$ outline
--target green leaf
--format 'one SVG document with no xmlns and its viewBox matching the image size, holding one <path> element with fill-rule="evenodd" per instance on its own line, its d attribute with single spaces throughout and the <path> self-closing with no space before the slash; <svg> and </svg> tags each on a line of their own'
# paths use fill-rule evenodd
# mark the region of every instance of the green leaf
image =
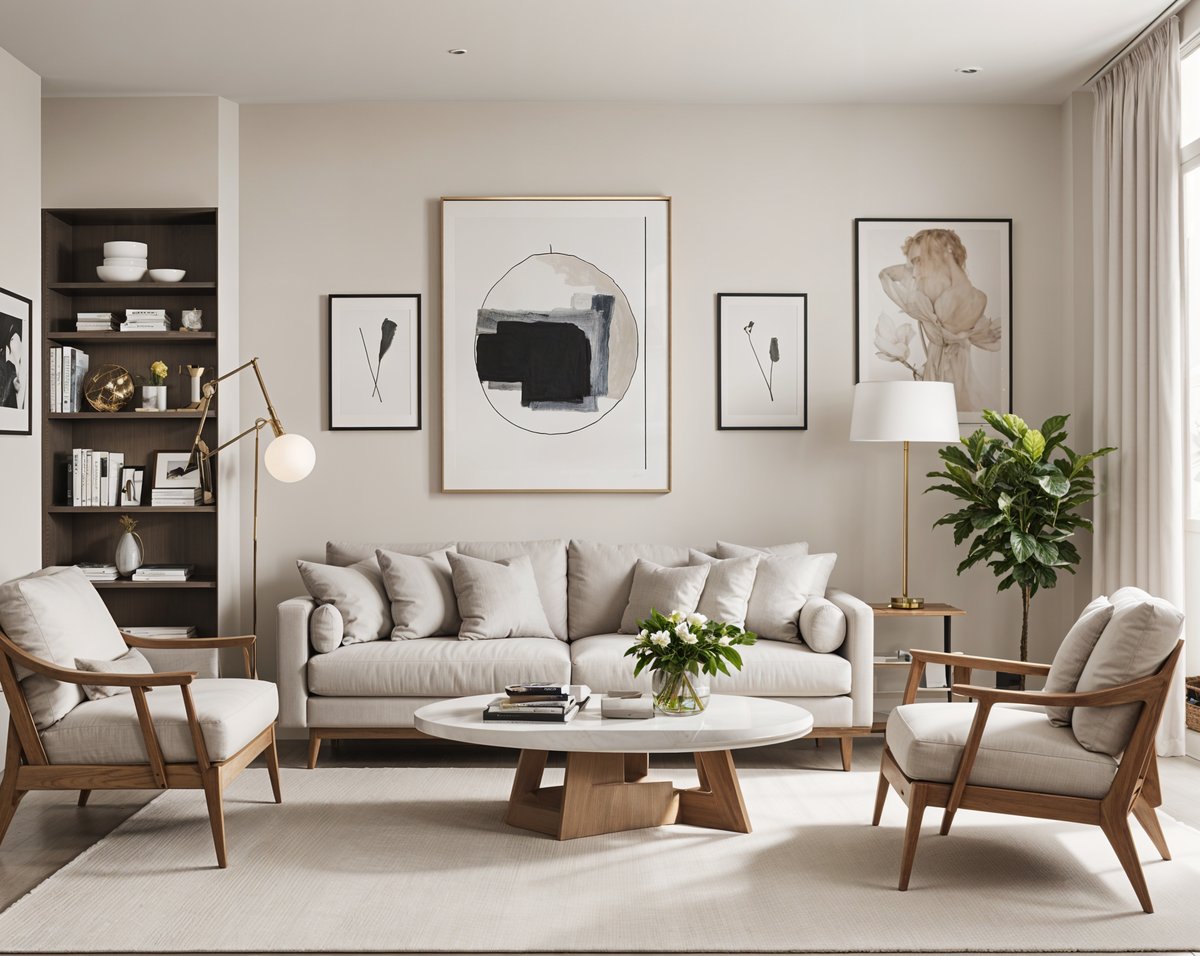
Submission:
<svg viewBox="0 0 1200 956">
<path fill-rule="evenodd" d="M 1010 536 L 1010 545 L 1014 559 L 1019 565 L 1027 561 L 1033 556 L 1036 542 L 1033 536 L 1024 532 L 1013 530 Z"/>
<path fill-rule="evenodd" d="M 1042 541 L 1035 541 L 1033 555 L 1037 561 L 1046 566 L 1053 566 L 1059 564 L 1059 549 L 1054 543 Z"/>
<path fill-rule="evenodd" d="M 1002 416 L 1003 421 L 1014 438 L 1022 438 L 1028 430 L 1028 426 L 1023 419 L 1016 415 L 1011 413 L 1007 413 Z"/>
<path fill-rule="evenodd" d="M 985 530 L 1005 520 L 1005 515 L 1001 512 L 988 514 L 984 513 L 972 515 L 971 522 L 973 528 L 978 531 Z"/>
<path fill-rule="evenodd" d="M 1045 438 L 1041 432 L 1035 429 L 1028 429 L 1022 435 L 1021 442 L 1026 451 L 1034 461 L 1040 461 L 1045 450 L 1046 444 Z"/>
<path fill-rule="evenodd" d="M 1070 481 L 1061 474 L 1056 474 L 1043 476 L 1038 479 L 1038 483 L 1047 493 L 1056 498 L 1062 498 L 1070 491 L 1071 485 Z"/>
</svg>

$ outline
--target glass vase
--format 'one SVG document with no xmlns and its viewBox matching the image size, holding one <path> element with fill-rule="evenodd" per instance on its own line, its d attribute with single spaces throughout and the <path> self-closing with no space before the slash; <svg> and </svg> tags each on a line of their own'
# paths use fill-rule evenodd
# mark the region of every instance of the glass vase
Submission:
<svg viewBox="0 0 1200 956">
<path fill-rule="evenodd" d="M 706 708 L 710 697 L 710 677 L 702 673 L 693 673 L 687 670 L 679 671 L 658 670 L 653 673 L 653 685 L 654 705 L 656 712 L 671 716 L 687 716 L 700 713 Z"/>
</svg>

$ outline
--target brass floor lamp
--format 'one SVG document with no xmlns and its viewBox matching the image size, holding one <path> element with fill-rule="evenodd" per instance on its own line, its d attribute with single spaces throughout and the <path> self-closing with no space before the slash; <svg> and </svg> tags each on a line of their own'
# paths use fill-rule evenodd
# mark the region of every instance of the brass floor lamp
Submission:
<svg viewBox="0 0 1200 956">
<path fill-rule="evenodd" d="M 287 483 L 299 481 L 310 475 L 316 460 L 315 448 L 308 439 L 300 435 L 286 432 L 272 403 L 261 373 L 259 358 L 255 358 L 203 385 L 198 411 L 200 419 L 186 465 L 169 473 L 175 478 L 200 468 L 204 503 L 209 504 L 213 502 L 213 491 L 206 464 L 216 454 L 251 434 L 254 435 L 253 520 L 252 629 L 257 635 L 258 500 L 259 486 L 260 432 L 269 425 L 274 435 L 263 457 L 267 472 L 278 480 Z M 240 373 L 252 367 L 267 410 L 267 417 L 258 417 L 250 427 L 211 450 L 202 438 L 207 414 L 219 383 Z"/>
</svg>

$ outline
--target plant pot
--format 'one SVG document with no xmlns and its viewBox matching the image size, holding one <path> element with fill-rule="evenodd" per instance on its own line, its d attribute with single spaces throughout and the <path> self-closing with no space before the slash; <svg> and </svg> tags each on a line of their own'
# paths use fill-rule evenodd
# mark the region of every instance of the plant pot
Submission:
<svg viewBox="0 0 1200 956">
<path fill-rule="evenodd" d="M 706 708 L 710 698 L 710 677 L 702 673 L 692 673 L 688 671 L 674 672 L 659 670 L 654 672 L 652 687 L 656 712 L 670 716 L 687 716 L 700 713 Z"/>
<path fill-rule="evenodd" d="M 142 386 L 142 407 L 149 410 L 162 411 L 167 411 L 167 387 L 164 385 Z"/>
<path fill-rule="evenodd" d="M 124 577 L 129 577 L 142 565 L 144 558 L 144 552 L 140 536 L 135 532 L 127 532 L 122 534 L 117 543 L 114 562 L 120 575 Z"/>
</svg>

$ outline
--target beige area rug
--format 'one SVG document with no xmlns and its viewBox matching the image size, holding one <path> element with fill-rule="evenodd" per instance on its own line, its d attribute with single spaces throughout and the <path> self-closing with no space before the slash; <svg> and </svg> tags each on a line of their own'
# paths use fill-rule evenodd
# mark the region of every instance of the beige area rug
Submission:
<svg viewBox="0 0 1200 956">
<path fill-rule="evenodd" d="M 876 774 L 747 769 L 741 780 L 754 831 L 746 836 L 677 826 L 561 842 L 504 826 L 501 817 L 512 775 L 501 769 L 287 769 L 282 807 L 271 804 L 265 770 L 245 773 L 226 799 L 231 868 L 216 870 L 202 796 L 194 791 L 166 793 L 0 915 L 0 951 L 259 952 L 301 951 L 644 952 L 1188 950 L 1200 948 L 1200 833 L 1169 819 L 1163 825 L 1176 859 L 1162 863 L 1139 830 L 1138 845 L 1158 912 L 1144 915 L 1099 829 L 962 812 L 950 837 L 937 836 L 937 813 L 929 813 L 909 893 L 895 890 L 904 816 L 901 801 L 892 793 L 881 828 L 869 827 Z"/>
</svg>

